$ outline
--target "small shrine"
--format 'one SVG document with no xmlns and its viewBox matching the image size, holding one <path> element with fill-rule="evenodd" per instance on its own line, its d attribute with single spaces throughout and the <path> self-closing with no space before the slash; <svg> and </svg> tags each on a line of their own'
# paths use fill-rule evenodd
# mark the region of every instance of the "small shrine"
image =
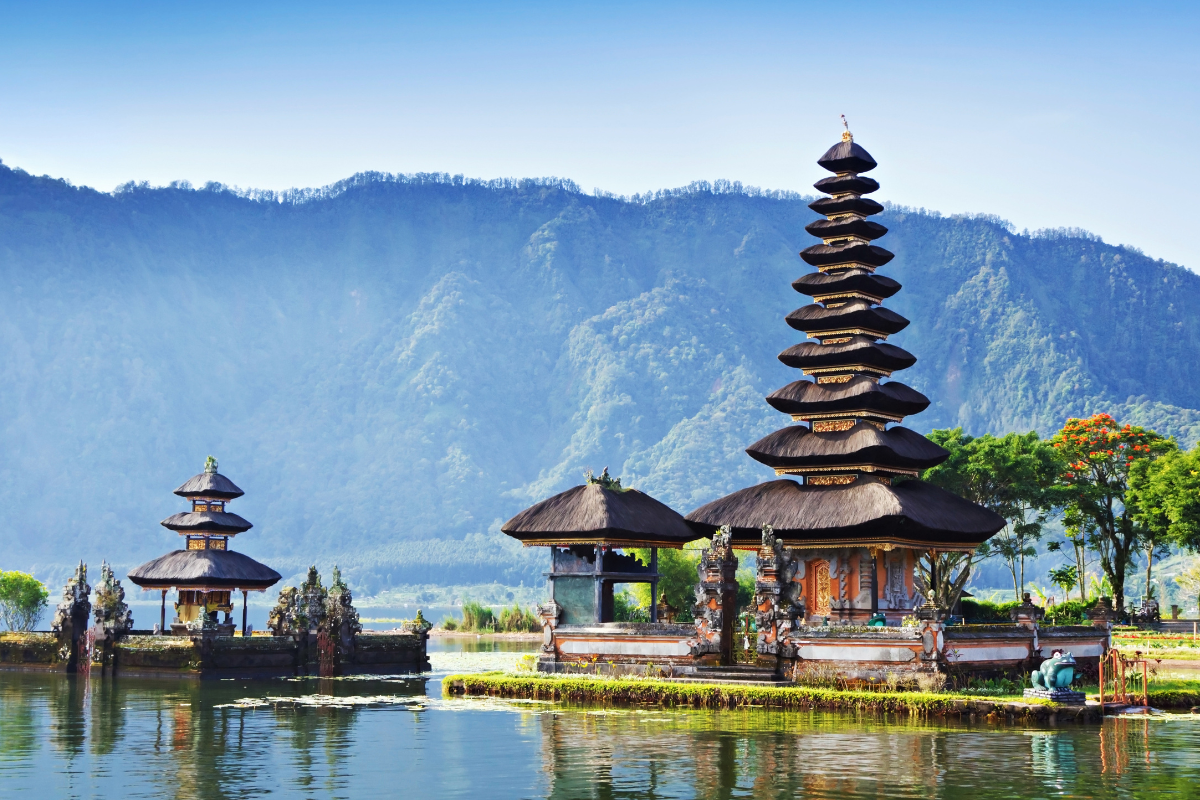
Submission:
<svg viewBox="0 0 1200 800">
<path fill-rule="evenodd" d="M 247 632 L 247 601 L 249 592 L 266 590 L 281 579 L 279 573 L 249 557 L 230 549 L 231 539 L 253 527 L 250 522 L 226 509 L 227 503 L 245 494 L 231 480 L 219 473 L 216 459 L 209 455 L 202 473 L 189 479 L 173 492 L 191 502 L 191 510 L 169 516 L 160 523 L 183 538 L 184 547 L 141 565 L 128 573 L 129 579 L 144 590 L 159 590 L 162 598 L 159 630 L 185 636 L 193 630 L 215 627 L 217 635 L 232 636 L 236 627 L 232 617 L 235 593 L 241 592 L 242 634 Z M 166 599 L 169 591 L 176 591 L 175 616 L 169 627 L 166 620 Z"/>
<path fill-rule="evenodd" d="M 651 588 L 650 621 L 658 622 L 657 581 L 657 552 L 660 547 L 677 549 L 697 537 L 681 515 L 649 495 L 622 485 L 620 479 L 610 477 L 606 468 L 598 478 L 588 472 L 586 482 L 540 502 L 511 518 L 500 530 L 527 545 L 549 547 L 551 554 L 548 582 L 549 602 L 541 610 L 554 618 L 555 624 L 577 625 L 614 622 L 614 588 L 616 584 L 649 583 Z M 649 548 L 649 564 L 619 551 L 626 548 Z"/>
</svg>

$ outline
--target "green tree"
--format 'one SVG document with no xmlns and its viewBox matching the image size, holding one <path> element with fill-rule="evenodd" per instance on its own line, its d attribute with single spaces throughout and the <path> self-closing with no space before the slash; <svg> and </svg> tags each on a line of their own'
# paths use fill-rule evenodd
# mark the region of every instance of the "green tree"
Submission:
<svg viewBox="0 0 1200 800">
<path fill-rule="evenodd" d="M 1127 501 L 1130 469 L 1139 461 L 1153 459 L 1176 449 L 1175 442 L 1138 426 L 1120 425 L 1109 414 L 1097 414 L 1087 419 L 1069 418 L 1064 426 L 1050 441 L 1063 459 L 1064 468 L 1057 482 L 1057 488 L 1063 493 L 1065 504 L 1064 521 L 1068 528 L 1078 530 L 1098 554 L 1101 567 L 1112 588 L 1115 607 L 1120 611 L 1124 609 L 1126 575 L 1140 540 L 1141 530 L 1134 517 L 1134 509 Z"/>
<path fill-rule="evenodd" d="M 48 604 L 49 593 L 46 586 L 29 574 L 17 571 L 0 572 L 0 619 L 9 631 L 31 631 L 36 627 Z"/>
<path fill-rule="evenodd" d="M 1199 609 L 1200 607 L 1200 559 L 1194 559 L 1184 571 L 1179 575 L 1175 577 L 1175 581 L 1181 588 L 1185 597 L 1190 598 L 1196 601 Z"/>
<path fill-rule="evenodd" d="M 1072 565 L 1063 565 L 1049 571 L 1049 578 L 1052 583 L 1062 589 L 1064 596 L 1064 603 L 1070 591 L 1079 581 L 1079 574 L 1076 566 Z"/>
<path fill-rule="evenodd" d="M 1146 579 L 1147 595 L 1150 591 L 1152 566 L 1154 557 L 1168 554 L 1172 545 L 1194 551 L 1200 548 L 1200 449 L 1186 452 L 1177 450 L 1168 451 L 1156 459 L 1140 459 L 1130 465 L 1127 501 L 1141 530 L 1140 547 L 1146 555 Z"/>
<path fill-rule="evenodd" d="M 1015 596 L 1019 598 L 1025 583 L 1025 560 L 1037 554 L 1036 545 L 1043 535 L 1047 513 L 1056 505 L 1053 483 L 1062 467 L 1055 449 L 1033 432 L 1024 434 L 1010 433 L 1000 438 L 988 434 L 975 438 L 965 435 L 960 428 L 949 430 L 934 430 L 928 438 L 950 451 L 950 458 L 924 474 L 924 479 L 960 496 L 991 509 L 1005 519 L 1005 528 L 977 550 L 978 557 L 1003 557 L 1012 575 Z M 947 562 L 945 570 L 939 563 L 939 573 L 949 577 L 951 565 Z M 968 558 L 962 568 L 969 570 L 971 565 Z"/>
<path fill-rule="evenodd" d="M 659 548 L 658 553 L 658 571 L 661 576 L 658 583 L 659 597 L 676 609 L 680 620 L 691 620 L 695 587 L 698 581 L 697 568 L 702 547 L 707 544 L 707 540 L 690 544 L 687 549 L 675 549 Z M 639 606 L 648 610 L 650 602 L 650 584 L 632 584 L 628 590 L 637 600 Z M 650 553 L 648 549 L 627 550 L 645 564 L 650 564 Z"/>
</svg>

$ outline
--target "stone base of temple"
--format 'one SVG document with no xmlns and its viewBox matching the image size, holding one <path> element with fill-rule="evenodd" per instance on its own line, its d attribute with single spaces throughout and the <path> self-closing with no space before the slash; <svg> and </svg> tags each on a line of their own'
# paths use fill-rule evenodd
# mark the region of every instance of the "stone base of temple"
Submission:
<svg viewBox="0 0 1200 800">
<path fill-rule="evenodd" d="M 801 681 L 816 675 L 872 683 L 915 680 L 920 674 L 941 673 L 963 677 L 1026 674 L 1057 650 L 1070 651 L 1084 674 L 1094 671 L 1110 640 L 1107 628 L 1089 626 L 1029 627 L 1020 625 L 946 626 L 938 621 L 927 621 L 916 627 L 802 626 L 782 631 L 778 639 L 760 635 L 755 666 L 775 670 L 782 678 Z M 720 645 L 702 637 L 693 624 L 606 623 L 586 626 L 561 625 L 549 630 L 537 668 L 544 673 L 654 674 L 678 677 L 690 675 L 696 668 L 721 664 Z"/>
<path fill-rule="evenodd" d="M 1024 698 L 1043 699 L 1067 705 L 1086 705 L 1086 695 L 1081 692 L 1074 691 L 1070 689 L 1054 689 L 1026 688 L 1023 694 Z"/>
<path fill-rule="evenodd" d="M 133 634 L 110 638 L 97 637 L 91 653 L 91 674 L 101 676 L 259 679 L 281 677 L 360 674 L 401 674 L 428 671 L 427 631 L 403 633 L 361 633 L 354 636 L 351 648 L 328 651 L 323 662 L 317 634 L 242 637 L 206 635 L 185 636 Z M 59 636 L 49 631 L 16 635 L 0 635 L 0 669 L 72 672 L 80 671 L 80 665 L 64 659 Z"/>
</svg>

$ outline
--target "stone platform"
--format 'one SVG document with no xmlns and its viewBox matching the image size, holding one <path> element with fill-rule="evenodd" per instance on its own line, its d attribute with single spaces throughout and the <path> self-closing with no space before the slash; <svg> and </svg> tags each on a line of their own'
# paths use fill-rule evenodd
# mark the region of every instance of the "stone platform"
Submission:
<svg viewBox="0 0 1200 800">
<path fill-rule="evenodd" d="M 1086 695 L 1081 692 L 1074 691 L 1070 689 L 1055 689 L 1027 688 L 1022 695 L 1026 698 L 1044 699 L 1067 705 L 1086 705 Z"/>
</svg>

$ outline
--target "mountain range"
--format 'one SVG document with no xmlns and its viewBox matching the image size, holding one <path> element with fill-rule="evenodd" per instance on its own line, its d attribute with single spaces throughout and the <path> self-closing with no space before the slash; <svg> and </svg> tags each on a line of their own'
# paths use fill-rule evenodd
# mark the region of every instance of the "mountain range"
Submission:
<svg viewBox="0 0 1200 800">
<path fill-rule="evenodd" d="M 414 583 L 539 583 L 545 554 L 520 548 L 498 532 L 509 515 L 604 468 L 684 512 L 730 491 L 775 476 L 743 453 L 745 446 L 787 422 L 762 397 L 798 376 L 775 358 L 802 335 L 785 326 L 784 315 L 807 301 L 788 285 L 807 270 L 796 253 L 814 241 L 803 228 L 816 217 L 804 197 L 721 181 L 629 198 L 585 193 L 565 179 L 478 181 L 459 176 L 362 174 L 324 189 L 279 193 L 129 184 L 107 194 L 0 165 L 0 501 L 7 513 L 0 564 L 59 582 L 74 561 L 106 559 L 123 570 L 178 546 L 177 537 L 156 523 L 185 505 L 170 493 L 212 456 L 247 495 L 230 506 L 256 525 L 233 546 L 292 575 L 311 562 L 338 563 L 361 593 Z M 932 398 L 930 410 L 905 422 L 916 431 L 959 426 L 972 433 L 1057 429 L 1067 417 L 1100 411 L 1174 435 L 1190 447 L 1200 438 L 1200 316 L 1188 310 L 1200 294 L 1200 275 L 1078 230 L 1019 232 L 993 216 L 955 216 L 894 206 L 879 216 L 896 259 L 883 270 L 905 286 L 887 305 L 912 321 L 893 341 L 918 356 L 917 366 L 896 377 Z"/>
</svg>

